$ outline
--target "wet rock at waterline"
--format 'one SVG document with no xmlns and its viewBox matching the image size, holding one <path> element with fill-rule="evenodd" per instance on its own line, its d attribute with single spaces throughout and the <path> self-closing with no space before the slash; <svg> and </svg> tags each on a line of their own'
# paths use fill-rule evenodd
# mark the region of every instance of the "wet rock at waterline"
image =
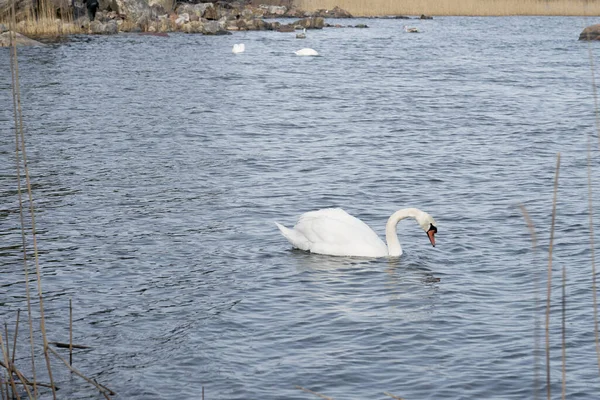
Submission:
<svg viewBox="0 0 600 400">
<path fill-rule="evenodd" d="M 600 24 L 595 24 L 597 25 L 592 25 L 585 28 L 581 33 L 579 37 L 579 40 L 600 40 Z"/>
<path fill-rule="evenodd" d="M 25 36 L 17 32 L 15 38 L 17 46 L 32 46 L 43 45 L 43 43 L 36 41 Z M 11 44 L 11 40 L 10 35 L 13 33 L 10 31 L 6 31 L 0 34 L 0 47 L 9 47 Z"/>
<path fill-rule="evenodd" d="M 108 21 L 107 23 L 103 23 L 99 21 L 95 20 L 90 23 L 89 27 L 90 33 L 95 34 L 104 34 L 108 35 L 113 34 L 117 34 L 119 30 L 118 29 L 118 23 L 114 20 Z"/>
</svg>

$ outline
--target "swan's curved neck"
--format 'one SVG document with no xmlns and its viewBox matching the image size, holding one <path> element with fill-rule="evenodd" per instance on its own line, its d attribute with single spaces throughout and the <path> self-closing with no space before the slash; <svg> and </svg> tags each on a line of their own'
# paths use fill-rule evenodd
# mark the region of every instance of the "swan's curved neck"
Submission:
<svg viewBox="0 0 600 400">
<path fill-rule="evenodd" d="M 417 218 L 417 215 L 422 212 L 415 208 L 408 208 L 406 209 L 402 209 L 396 212 L 390 216 L 386 225 L 386 239 L 388 250 L 389 256 L 399 256 L 402 254 L 402 250 L 397 234 L 397 224 L 402 220 L 406 218 Z"/>
</svg>

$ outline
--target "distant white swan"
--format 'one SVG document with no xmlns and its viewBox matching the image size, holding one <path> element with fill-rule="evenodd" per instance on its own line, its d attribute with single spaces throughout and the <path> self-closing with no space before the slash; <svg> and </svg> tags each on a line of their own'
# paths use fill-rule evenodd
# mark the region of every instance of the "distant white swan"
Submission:
<svg viewBox="0 0 600 400">
<path fill-rule="evenodd" d="M 303 28 L 303 32 L 302 33 L 298 33 L 296 34 L 296 38 L 301 39 L 307 38 L 306 37 L 306 28 Z"/>
<path fill-rule="evenodd" d="M 236 54 L 241 53 L 245 51 L 245 46 L 242 42 L 241 44 L 234 44 L 232 51 L 232 53 Z"/>
<path fill-rule="evenodd" d="M 303 49 L 296 51 L 295 54 L 299 56 L 317 56 L 319 55 L 318 52 L 313 49 L 307 48 L 303 48 Z"/>
<path fill-rule="evenodd" d="M 427 234 L 431 244 L 435 246 L 436 223 L 430 215 L 416 208 L 401 209 L 390 216 L 386 225 L 386 245 L 368 225 L 339 208 L 334 208 L 308 212 L 302 215 L 293 229 L 287 228 L 276 222 L 275 223 L 283 235 L 295 248 L 316 253 L 337 256 L 377 257 L 394 256 L 400 256 L 403 252 L 397 236 L 397 223 L 406 218 L 414 218 L 420 226 Z"/>
<path fill-rule="evenodd" d="M 418 28 L 414 27 L 409 27 L 405 25 L 403 27 L 405 32 L 412 33 L 419 33 L 419 32 Z"/>
</svg>

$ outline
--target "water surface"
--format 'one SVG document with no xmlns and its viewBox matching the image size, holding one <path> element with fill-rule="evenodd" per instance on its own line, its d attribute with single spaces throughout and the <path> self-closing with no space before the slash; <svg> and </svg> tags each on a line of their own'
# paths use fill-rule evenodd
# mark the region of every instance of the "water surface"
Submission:
<svg viewBox="0 0 600 400">
<path fill-rule="evenodd" d="M 555 155 L 562 152 L 556 226 L 551 334 L 553 392 L 560 392 L 560 268 L 567 267 L 567 393 L 570 398 L 591 399 L 600 391 L 594 346 L 586 172 L 586 135 L 594 133 L 593 93 L 588 44 L 576 40 L 585 23 L 582 18 L 445 18 L 409 22 L 422 30 L 421 34 L 405 34 L 402 20 L 350 20 L 343 24 L 368 23 L 369 29 L 328 29 L 307 32 L 307 40 L 296 40 L 293 33 L 238 32 L 230 36 L 171 34 L 169 38 L 131 35 L 82 37 L 45 47 L 19 49 L 21 89 L 34 196 L 49 335 L 52 340 L 68 341 L 68 298 L 74 302 L 74 342 L 94 346 L 75 355 L 75 365 L 116 391 L 120 399 L 199 398 L 204 385 L 207 399 L 314 399 L 293 386 L 300 385 L 338 399 L 385 399 L 384 390 L 409 399 L 520 399 L 533 397 L 536 278 L 544 289 Z M 398 226 L 405 254 L 399 259 L 354 259 L 313 255 L 291 249 L 272 221 L 292 226 L 300 213 L 335 205 L 364 220 L 382 236 L 387 216 L 401 207 L 418 207 L 435 216 L 439 230 L 435 249 L 412 220 Z M 8 49 L 0 54 L 0 199 L 0 315 L 12 328 L 17 308 L 25 309 L 16 182 Z M 101 398 L 55 363 L 55 375 L 64 398 Z M 536 225 L 541 252 L 535 257 L 518 204 L 525 203 Z M 315 48 L 321 57 L 297 58 L 293 52 L 303 47 Z M 598 142 L 594 138 L 593 181 L 598 187 Z M 231 47 L 243 41 L 247 52 L 233 56 Z M 595 64 L 600 65 L 598 44 L 592 43 Z M 27 366 L 25 350 L 20 362 Z"/>
</svg>

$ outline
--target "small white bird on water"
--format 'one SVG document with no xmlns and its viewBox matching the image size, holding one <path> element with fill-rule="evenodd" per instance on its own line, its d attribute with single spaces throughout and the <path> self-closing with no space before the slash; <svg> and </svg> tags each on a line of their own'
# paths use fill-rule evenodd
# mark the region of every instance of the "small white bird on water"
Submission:
<svg viewBox="0 0 600 400">
<path fill-rule="evenodd" d="M 301 39 L 305 39 L 306 37 L 306 28 L 303 28 L 303 32 L 301 33 L 296 34 L 296 38 Z"/>
<path fill-rule="evenodd" d="M 317 56 L 319 55 L 318 52 L 313 49 L 309 48 L 303 48 L 303 49 L 296 51 L 295 54 L 299 56 Z"/>
<path fill-rule="evenodd" d="M 397 211 L 390 216 L 387 222 L 385 231 L 386 237 L 385 243 L 379 237 L 367 224 L 338 208 L 324 209 L 303 214 L 292 230 L 276 222 L 275 223 L 285 238 L 296 248 L 314 253 L 336 256 L 381 257 L 391 256 L 396 258 L 402 254 L 402 249 L 397 236 L 397 226 L 400 221 L 406 218 L 413 218 L 426 233 L 431 244 L 435 247 L 435 236 L 437 229 L 434 219 L 427 213 L 415 208 L 408 208 Z"/>
<path fill-rule="evenodd" d="M 236 54 L 241 53 L 245 51 L 245 46 L 242 42 L 241 44 L 234 44 L 232 51 L 232 53 Z"/>
<path fill-rule="evenodd" d="M 409 27 L 405 25 L 403 27 L 405 32 L 410 33 L 419 33 L 419 32 L 418 28 L 414 27 Z"/>
</svg>

